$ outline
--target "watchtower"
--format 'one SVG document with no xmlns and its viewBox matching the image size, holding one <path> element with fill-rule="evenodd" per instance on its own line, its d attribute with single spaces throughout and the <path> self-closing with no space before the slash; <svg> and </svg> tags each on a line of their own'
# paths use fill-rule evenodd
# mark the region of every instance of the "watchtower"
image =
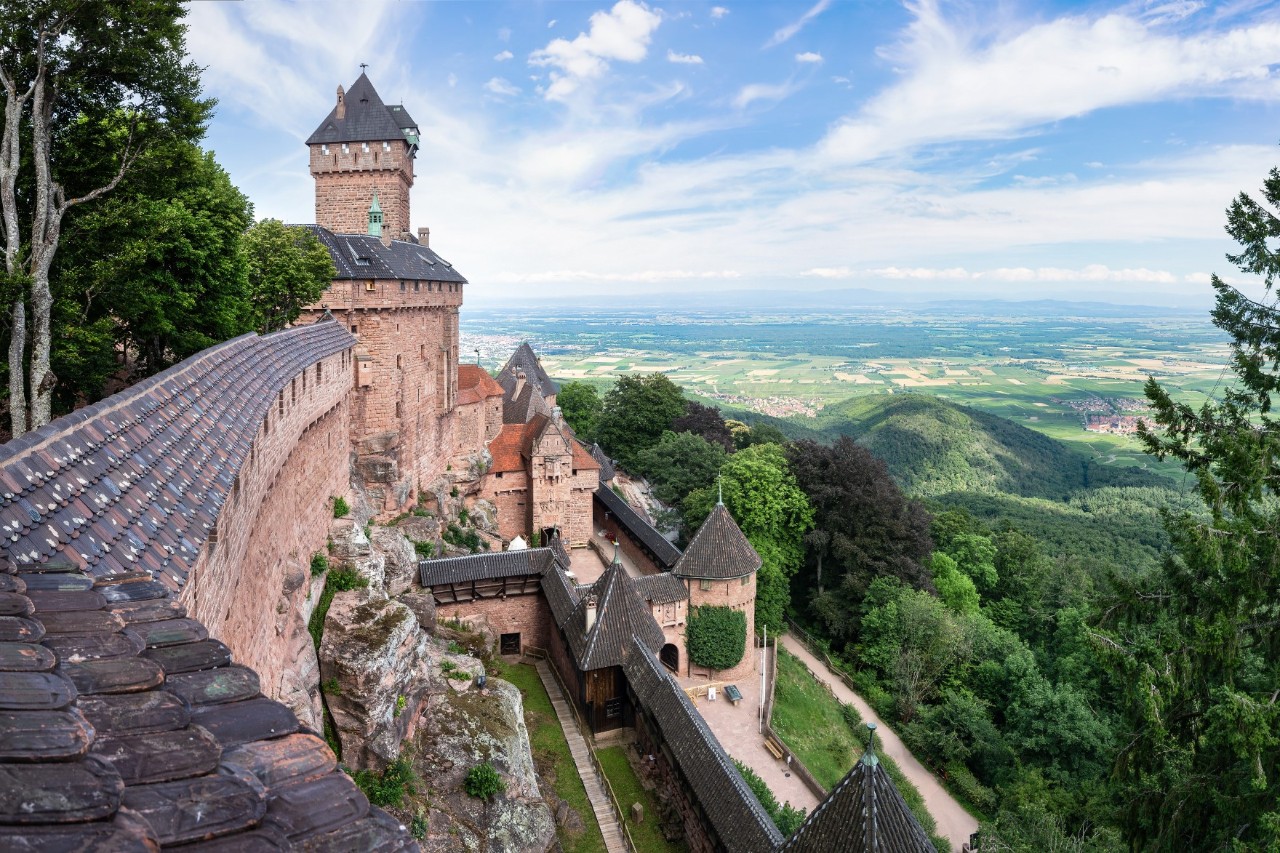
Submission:
<svg viewBox="0 0 1280 853">
<path fill-rule="evenodd" d="M 403 105 L 385 105 L 363 71 L 348 92 L 337 87 L 335 107 L 307 141 L 310 152 L 310 171 L 315 180 L 315 223 L 339 234 L 368 233 L 368 213 L 376 196 L 381 205 L 382 227 L 380 236 L 384 244 L 407 238 L 410 232 L 410 190 L 414 181 L 414 163 L 418 146 L 418 127 Z"/>
</svg>

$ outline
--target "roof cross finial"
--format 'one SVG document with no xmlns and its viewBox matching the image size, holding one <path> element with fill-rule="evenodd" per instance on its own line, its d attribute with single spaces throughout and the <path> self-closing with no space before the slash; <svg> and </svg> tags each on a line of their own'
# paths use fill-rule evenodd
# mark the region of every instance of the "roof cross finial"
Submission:
<svg viewBox="0 0 1280 853">
<path fill-rule="evenodd" d="M 868 730 L 868 740 L 866 748 L 860 761 L 863 765 L 873 767 L 879 764 L 878 759 L 875 753 L 874 743 L 875 731 L 877 727 L 876 723 L 872 722 L 868 722 L 866 726 Z"/>
<path fill-rule="evenodd" d="M 368 65 L 367 63 L 360 63 L 359 67 L 362 69 L 362 73 L 367 69 Z"/>
<path fill-rule="evenodd" d="M 620 565 L 619 541 L 616 537 L 614 540 L 614 553 L 612 563 L 611 565 Z"/>
<path fill-rule="evenodd" d="M 723 506 L 723 497 L 722 480 L 721 475 L 717 474 L 717 481 L 718 495 L 717 506 Z"/>
</svg>

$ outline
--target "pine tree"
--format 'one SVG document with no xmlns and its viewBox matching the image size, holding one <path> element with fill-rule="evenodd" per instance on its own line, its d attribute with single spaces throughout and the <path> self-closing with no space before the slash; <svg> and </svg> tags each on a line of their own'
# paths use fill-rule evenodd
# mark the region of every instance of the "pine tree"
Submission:
<svg viewBox="0 0 1280 853">
<path fill-rule="evenodd" d="M 1280 310 L 1273 287 L 1280 272 L 1280 255 L 1270 247 L 1280 236 L 1280 170 L 1274 168 L 1263 186 L 1264 205 L 1242 193 L 1227 210 L 1227 231 L 1242 249 L 1226 257 L 1241 270 L 1262 277 L 1266 296 L 1254 301 L 1216 276 L 1211 280 L 1217 295 L 1213 322 L 1231 337 L 1233 382 L 1220 398 L 1196 409 L 1177 401 L 1152 378 L 1145 389 L 1155 411 L 1155 426 L 1140 431 L 1147 448 L 1159 457 L 1179 459 L 1192 476 L 1208 511 L 1204 517 L 1166 516 L 1174 550 L 1154 576 L 1123 585 L 1121 598 L 1104 619 L 1098 643 L 1123 671 L 1128 688 L 1122 706 L 1131 729 L 1115 768 L 1125 807 L 1124 829 L 1135 850 L 1272 850 L 1280 848 L 1280 581 L 1280 422 L 1271 414 L 1272 396 L 1280 385 Z"/>
</svg>

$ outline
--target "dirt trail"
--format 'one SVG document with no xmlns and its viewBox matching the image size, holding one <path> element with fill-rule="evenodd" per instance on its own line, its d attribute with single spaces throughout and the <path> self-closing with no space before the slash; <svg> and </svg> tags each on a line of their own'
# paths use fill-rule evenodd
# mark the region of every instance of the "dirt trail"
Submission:
<svg viewBox="0 0 1280 853">
<path fill-rule="evenodd" d="M 797 639 L 789 634 L 782 637 L 782 645 L 789 652 L 804 662 L 817 678 L 827 684 L 841 702 L 852 704 L 865 722 L 875 722 L 880 751 L 894 760 L 905 775 L 920 792 L 928 810 L 937 823 L 937 833 L 951 841 L 953 850 L 958 851 L 961 847 L 978 828 L 978 822 L 946 791 L 932 774 L 909 752 L 896 734 L 890 730 L 867 703 L 834 674 Z"/>
</svg>

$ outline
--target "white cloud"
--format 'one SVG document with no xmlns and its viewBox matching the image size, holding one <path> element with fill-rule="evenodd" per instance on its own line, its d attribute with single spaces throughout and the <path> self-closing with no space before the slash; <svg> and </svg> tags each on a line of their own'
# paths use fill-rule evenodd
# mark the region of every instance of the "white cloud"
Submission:
<svg viewBox="0 0 1280 853">
<path fill-rule="evenodd" d="M 457 74 L 450 72 L 447 76 L 446 80 L 449 87 L 452 88 L 456 87 L 458 81 Z"/>
<path fill-rule="evenodd" d="M 487 91 L 498 96 L 511 97 L 519 94 L 521 90 L 504 78 L 500 77 L 494 77 L 485 83 L 483 88 Z"/>
<path fill-rule="evenodd" d="M 619 0 L 609 12 L 597 11 L 591 15 L 589 32 L 581 33 L 573 40 L 558 38 L 531 55 L 529 61 L 531 65 L 552 68 L 551 81 L 544 96 L 550 100 L 564 100 L 579 88 L 582 83 L 603 76 L 608 69 L 611 60 L 635 63 L 645 58 L 652 34 L 661 22 L 661 17 L 642 2 L 635 0 Z"/>
<path fill-rule="evenodd" d="M 721 6 L 714 6 L 710 11 L 710 17 L 714 19 L 721 19 L 729 14 L 730 10 L 728 8 Z"/>
<path fill-rule="evenodd" d="M 680 64 L 703 65 L 703 60 L 701 56 L 693 54 L 680 54 L 668 48 L 667 55 L 668 62 Z"/>
<path fill-rule="evenodd" d="M 811 21 L 823 12 L 831 5 L 832 0 L 820 0 L 807 11 L 797 20 L 777 30 L 763 46 L 769 48 L 788 41 L 793 37 Z"/>
<path fill-rule="evenodd" d="M 1147 2 L 1146 6 L 1142 13 L 1142 17 L 1149 22 L 1156 24 L 1174 23 L 1184 20 L 1205 7 L 1205 3 L 1197 0 L 1168 0 L 1168 2 Z"/>
<path fill-rule="evenodd" d="M 859 271 L 844 267 L 834 269 L 814 268 L 801 273 L 802 276 L 832 278 L 876 278 L 890 280 L 942 281 L 989 281 L 1015 283 L 1115 282 L 1172 284 L 1179 281 L 1179 276 L 1169 271 L 1144 268 L 1112 268 L 1103 264 L 1091 264 L 1081 268 L 1037 267 L 1006 267 L 973 271 L 960 267 L 937 268 L 892 266 L 866 269 Z M 1188 276 L 1182 280 L 1193 281 Z"/>
<path fill-rule="evenodd" d="M 549 29 L 554 28 L 557 23 L 557 19 L 552 19 L 548 22 L 547 27 Z"/>
<path fill-rule="evenodd" d="M 739 109 L 741 109 L 758 100 L 769 101 L 777 101 L 785 99 L 796 90 L 796 86 L 789 81 L 778 84 L 750 84 L 743 86 L 733 100 L 733 105 Z"/>
<path fill-rule="evenodd" d="M 805 51 L 795 55 L 795 61 L 802 63 L 820 64 L 824 61 L 822 55 L 818 53 L 809 51 Z"/>
<path fill-rule="evenodd" d="M 679 282 L 694 280 L 733 280 L 741 278 L 741 272 L 732 269 L 694 271 L 682 269 L 641 269 L 618 271 L 576 269 L 559 269 L 525 273 L 508 272 L 497 275 L 492 280 L 501 283 L 560 283 L 623 282 L 646 283 Z"/>
<path fill-rule="evenodd" d="M 936 142 L 1016 137 L 1044 124 L 1106 108 L 1173 98 L 1224 96 L 1280 102 L 1280 77 L 1271 73 L 1270 65 L 1280 58 L 1280 23 L 1268 22 L 1228 31 L 1213 31 L 1185 36 L 1163 34 L 1134 19 L 1116 13 L 1097 18 L 1072 16 L 992 34 L 970 30 L 945 18 L 933 3 L 915 6 L 916 17 L 902 43 L 882 53 L 900 72 L 902 81 L 879 92 L 855 115 L 838 123 L 825 140 L 824 152 L 838 159 L 862 161 Z"/>
<path fill-rule="evenodd" d="M 512 59 L 514 55 L 510 50 L 504 50 L 494 55 L 493 59 L 498 62 L 503 62 Z"/>
</svg>

